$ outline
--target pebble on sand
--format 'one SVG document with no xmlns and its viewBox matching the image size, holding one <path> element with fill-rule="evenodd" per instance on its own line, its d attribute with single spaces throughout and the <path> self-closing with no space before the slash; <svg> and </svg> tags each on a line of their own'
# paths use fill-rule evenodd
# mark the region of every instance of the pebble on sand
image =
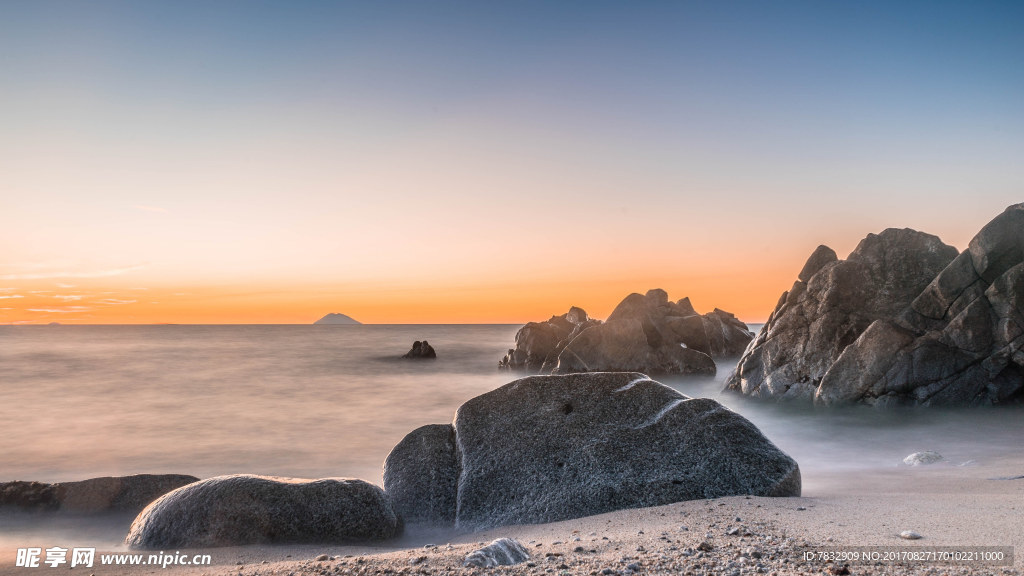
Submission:
<svg viewBox="0 0 1024 576">
<path fill-rule="evenodd" d="M 911 540 L 915 540 L 923 538 L 919 533 L 909 530 L 905 530 L 900 533 L 899 536 L 904 539 Z"/>
</svg>

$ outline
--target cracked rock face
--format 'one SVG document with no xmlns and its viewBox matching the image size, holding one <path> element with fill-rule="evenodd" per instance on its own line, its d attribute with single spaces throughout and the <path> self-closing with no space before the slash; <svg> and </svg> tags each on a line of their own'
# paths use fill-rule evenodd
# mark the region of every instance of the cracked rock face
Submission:
<svg viewBox="0 0 1024 576">
<path fill-rule="evenodd" d="M 1006 403 L 1024 401 L 1024 204 L 1011 206 L 982 229 L 961 254 L 928 235 L 907 230 L 899 242 L 878 242 L 869 250 L 862 250 L 870 235 L 845 262 L 826 263 L 805 282 L 799 281 L 783 298 L 727 383 L 727 388 L 750 396 L 775 399 L 804 398 L 826 406 L 851 403 L 878 405 L 969 405 Z M 837 280 L 837 268 L 855 260 L 875 263 L 868 275 L 849 274 Z"/>
<path fill-rule="evenodd" d="M 877 320 L 892 320 L 958 255 L 956 249 L 941 242 L 938 237 L 908 229 L 888 229 L 877 235 L 869 234 L 845 260 L 838 260 L 831 249 L 821 245 L 809 258 L 791 289 L 783 294 L 767 322 L 740 360 L 734 372 L 727 381 L 726 388 L 753 397 L 778 400 L 812 400 L 826 376 L 845 349 L 855 341 Z"/>
<path fill-rule="evenodd" d="M 581 309 L 573 307 L 569 313 L 542 323 L 529 323 L 517 333 L 515 346 L 498 365 L 504 368 L 523 368 L 544 373 L 564 374 L 581 372 L 638 371 L 653 374 L 682 374 L 715 375 L 714 358 L 739 356 L 754 337 L 746 325 L 730 313 L 717 309 L 703 315 L 697 314 L 687 297 L 673 303 L 663 289 L 653 289 L 642 295 L 634 292 L 622 300 L 604 323 L 589 318 Z"/>
<path fill-rule="evenodd" d="M 451 525 L 451 517 L 459 529 L 479 530 L 504 525 L 552 522 L 622 509 L 662 505 L 678 501 L 744 494 L 767 496 L 799 496 L 800 476 L 798 464 L 774 445 L 750 421 L 709 399 L 691 399 L 639 373 L 591 373 L 560 376 L 535 376 L 521 379 L 472 399 L 458 409 L 453 425 L 455 458 L 445 452 L 446 435 L 421 429 L 410 434 L 392 453 L 409 453 L 409 447 L 430 436 L 436 445 L 415 458 L 389 458 L 385 487 L 390 496 L 392 486 L 417 477 L 458 478 L 455 490 L 445 481 L 434 483 L 417 497 L 395 507 L 454 500 L 455 508 L 452 514 L 438 513 L 431 523 Z M 438 455 L 432 462 L 421 456 L 426 453 Z M 415 515 L 422 520 L 429 515 L 425 509 Z"/>
</svg>

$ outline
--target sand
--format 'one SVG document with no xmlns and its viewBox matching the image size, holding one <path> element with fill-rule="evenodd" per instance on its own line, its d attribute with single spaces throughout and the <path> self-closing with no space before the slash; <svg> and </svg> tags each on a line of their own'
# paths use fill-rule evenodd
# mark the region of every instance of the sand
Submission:
<svg viewBox="0 0 1024 576">
<path fill-rule="evenodd" d="M 309 545 L 236 547 L 180 551 L 186 556 L 210 554 L 211 566 L 100 566 L 99 554 L 130 552 L 115 546 L 100 546 L 93 568 L 76 568 L 70 573 L 104 575 L 138 574 L 287 575 L 309 574 L 472 575 L 487 573 L 534 575 L 723 574 L 1021 574 L 1024 542 L 1024 457 L 1015 455 L 964 466 L 942 463 L 929 466 L 806 474 L 804 496 L 799 498 L 732 497 L 679 503 L 660 507 L 623 511 L 543 525 L 505 527 L 478 533 L 409 533 L 400 540 L 376 546 Z M 1016 552 L 1012 566 L 993 566 L 976 562 L 961 564 L 924 560 L 828 563 L 804 557 L 855 546 L 878 546 L 877 553 L 890 555 L 923 547 L 962 548 L 976 546 L 1009 546 Z M 481 545 L 502 537 L 516 538 L 531 551 L 531 559 L 517 566 L 486 569 L 463 567 L 463 558 Z M 15 542 L 8 542 L 0 553 L 0 574 L 66 573 L 68 567 L 15 568 Z M 908 529 L 923 536 L 918 540 L 904 540 L 898 535 Z M 67 545 L 57 537 L 34 545 Z M 63 525 L 60 534 L 73 533 L 74 526 Z M 85 529 L 91 520 L 72 520 Z M 116 533 L 119 523 L 107 528 Z"/>
</svg>

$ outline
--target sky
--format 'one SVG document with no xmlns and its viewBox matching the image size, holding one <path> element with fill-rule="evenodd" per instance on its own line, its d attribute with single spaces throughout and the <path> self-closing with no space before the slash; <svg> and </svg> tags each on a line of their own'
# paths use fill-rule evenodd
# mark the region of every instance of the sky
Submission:
<svg viewBox="0 0 1024 576">
<path fill-rule="evenodd" d="M 932 233 L 962 250 L 976 231 L 1008 205 L 1024 201 L 1024 4 L 1017 2 L 600 2 L 423 2 L 201 1 L 147 2 L 0 0 L 0 323 L 309 323 L 332 311 L 370 323 L 519 323 L 563 313 L 573 304 L 604 318 L 626 294 L 661 287 L 674 299 L 689 296 L 700 313 L 721 307 L 750 322 L 763 321 L 815 247 L 825 243 L 845 257 L 866 234 L 903 226 Z"/>
</svg>

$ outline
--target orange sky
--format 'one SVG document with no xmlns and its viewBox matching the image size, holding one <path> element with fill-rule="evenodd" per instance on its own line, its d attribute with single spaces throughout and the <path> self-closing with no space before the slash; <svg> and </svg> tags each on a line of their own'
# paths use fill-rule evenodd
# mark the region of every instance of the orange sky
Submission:
<svg viewBox="0 0 1024 576">
<path fill-rule="evenodd" d="M 844 258 L 867 233 L 900 226 L 930 232 L 962 250 L 978 228 L 1020 198 L 1024 184 L 1024 73 L 1015 58 L 1024 50 L 1020 8 L 1010 5 L 955 3 L 924 10 L 886 5 L 730 3 L 412 3 L 399 10 L 377 3 L 269 3 L 237 8 L 218 2 L 8 3 L 0 23 L 0 323 L 310 323 L 332 311 L 369 323 L 520 323 L 562 313 L 575 304 L 601 319 L 628 293 L 663 287 L 674 300 L 688 295 L 699 312 L 723 308 L 750 322 L 763 321 L 816 245 L 828 244 Z"/>
</svg>

